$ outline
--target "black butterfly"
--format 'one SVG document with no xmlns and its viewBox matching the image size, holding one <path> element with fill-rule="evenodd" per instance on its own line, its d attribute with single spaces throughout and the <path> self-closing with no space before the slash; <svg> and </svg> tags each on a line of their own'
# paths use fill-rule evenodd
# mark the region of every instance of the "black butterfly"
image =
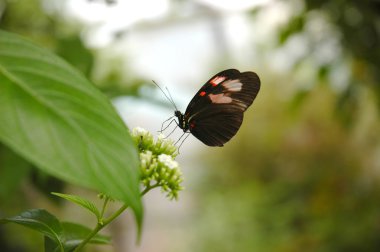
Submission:
<svg viewBox="0 0 380 252">
<path fill-rule="evenodd" d="M 175 115 L 178 119 L 177 125 L 186 133 L 190 133 L 208 146 L 222 146 L 234 136 L 242 124 L 244 113 L 253 102 L 259 91 L 260 87 L 260 80 L 257 74 L 253 72 L 241 72 L 235 69 L 229 69 L 218 73 L 205 83 L 192 99 L 187 107 L 186 112 L 183 114 L 176 108 Z"/>
</svg>

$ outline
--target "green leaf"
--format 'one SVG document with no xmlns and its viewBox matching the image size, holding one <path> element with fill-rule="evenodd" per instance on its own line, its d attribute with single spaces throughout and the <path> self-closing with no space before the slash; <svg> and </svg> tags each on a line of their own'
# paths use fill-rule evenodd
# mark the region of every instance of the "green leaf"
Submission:
<svg viewBox="0 0 380 252">
<path fill-rule="evenodd" d="M 100 219 L 100 214 L 98 210 L 94 204 L 88 200 L 76 195 L 72 195 L 66 194 L 57 193 L 53 192 L 52 194 L 70 201 L 79 205 L 87 209 L 96 215 L 97 219 Z"/>
<path fill-rule="evenodd" d="M 72 244 L 76 244 L 76 246 L 83 240 L 87 237 L 87 236 L 92 230 L 87 227 L 84 226 L 79 224 L 68 222 L 61 222 L 62 226 L 64 230 L 65 246 Z M 109 236 L 98 234 L 96 234 L 90 241 L 89 243 L 98 244 L 111 244 L 111 239 Z"/>
<path fill-rule="evenodd" d="M 60 245 L 58 244 L 49 238 L 50 237 L 44 236 L 44 252 L 61 252 L 63 248 L 64 251 L 64 248 L 58 246 Z"/>
<path fill-rule="evenodd" d="M 21 213 L 20 215 L 13 217 L 1 219 L 0 223 L 5 223 L 10 222 L 22 225 L 37 231 L 48 237 L 52 240 L 61 248 L 63 248 L 63 244 L 61 242 L 61 237 L 63 234 L 63 229 L 60 223 L 57 218 L 45 210 L 43 209 L 32 209 Z"/>
<path fill-rule="evenodd" d="M 74 223 L 68 222 L 62 222 L 61 224 L 63 228 L 63 233 L 62 238 L 64 250 L 65 252 L 69 252 L 74 250 L 92 231 L 92 230 L 82 225 Z M 97 234 L 88 242 L 94 244 L 101 244 L 106 245 L 111 244 L 111 238 L 108 236 Z M 60 250 L 59 244 L 52 240 L 48 237 L 45 237 L 45 252 L 59 252 Z"/>
<path fill-rule="evenodd" d="M 53 54 L 14 34 L 0 31 L 0 141 L 44 171 L 66 181 L 94 189 L 126 203 L 133 209 L 139 227 L 141 227 L 142 215 L 142 207 L 139 189 L 139 176 L 137 151 L 125 125 L 107 98 L 76 70 L 61 59 Z"/>
<path fill-rule="evenodd" d="M 73 66 L 75 67 L 87 76 L 89 76 L 93 67 L 94 58 L 90 50 L 86 48 L 81 39 L 79 35 L 74 35 L 76 36 L 58 38 L 58 42 L 56 51 L 58 55 L 59 55 L 63 58 Z"/>
</svg>

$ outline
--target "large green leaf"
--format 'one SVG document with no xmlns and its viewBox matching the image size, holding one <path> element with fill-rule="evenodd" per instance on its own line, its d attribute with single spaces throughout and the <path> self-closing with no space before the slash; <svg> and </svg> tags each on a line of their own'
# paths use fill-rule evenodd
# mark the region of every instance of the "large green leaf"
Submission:
<svg viewBox="0 0 380 252">
<path fill-rule="evenodd" d="M 126 127 L 106 97 L 99 91 L 77 71 L 61 59 L 53 54 L 14 34 L 0 31 L 0 140 L 22 156 L 43 170 L 66 181 L 95 189 L 112 197 L 123 201 L 132 207 L 140 225 L 142 217 L 142 208 L 139 190 L 138 154 Z"/>
</svg>

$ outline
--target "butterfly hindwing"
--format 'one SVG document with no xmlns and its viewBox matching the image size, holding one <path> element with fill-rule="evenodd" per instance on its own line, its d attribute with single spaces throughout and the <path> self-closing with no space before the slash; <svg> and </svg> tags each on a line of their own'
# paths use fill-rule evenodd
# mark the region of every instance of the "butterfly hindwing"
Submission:
<svg viewBox="0 0 380 252">
<path fill-rule="evenodd" d="M 242 123 L 243 117 L 243 112 L 234 108 L 232 108 L 227 105 L 219 105 L 211 104 L 204 107 L 205 108 L 199 112 L 201 113 L 196 113 L 189 122 L 189 129 L 192 134 L 201 141 L 205 144 L 211 146 L 221 146 L 232 138 L 236 133 L 240 127 Z"/>
<path fill-rule="evenodd" d="M 242 73 L 235 69 L 228 69 L 217 74 L 207 81 L 196 94 L 190 102 L 185 112 L 184 119 L 187 123 L 189 129 L 192 134 L 208 146 L 221 146 L 232 138 L 240 127 L 243 119 L 243 113 L 252 103 L 256 96 L 260 88 L 260 80 L 256 73 L 252 72 L 244 72 Z"/>
</svg>

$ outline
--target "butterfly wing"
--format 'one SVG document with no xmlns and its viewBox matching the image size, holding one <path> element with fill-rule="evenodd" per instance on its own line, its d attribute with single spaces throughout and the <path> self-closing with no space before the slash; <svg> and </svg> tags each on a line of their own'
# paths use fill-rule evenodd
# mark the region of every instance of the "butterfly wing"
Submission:
<svg viewBox="0 0 380 252">
<path fill-rule="evenodd" d="M 243 119 L 243 113 L 252 103 L 256 96 L 260 88 L 260 80 L 256 73 L 252 72 L 244 72 L 242 73 L 235 69 L 228 69 L 217 74 L 204 84 L 192 99 L 187 108 L 185 114 L 185 119 L 188 123 L 190 132 L 205 144 L 211 146 L 221 146 L 232 138 L 240 127 Z"/>
<path fill-rule="evenodd" d="M 219 105 L 209 104 L 205 109 L 198 113 L 190 120 L 189 125 L 190 132 L 197 138 L 205 144 L 209 146 L 222 146 L 232 138 L 236 133 L 240 127 L 242 123 L 243 119 L 243 112 L 230 107 L 225 105 Z"/>
</svg>

